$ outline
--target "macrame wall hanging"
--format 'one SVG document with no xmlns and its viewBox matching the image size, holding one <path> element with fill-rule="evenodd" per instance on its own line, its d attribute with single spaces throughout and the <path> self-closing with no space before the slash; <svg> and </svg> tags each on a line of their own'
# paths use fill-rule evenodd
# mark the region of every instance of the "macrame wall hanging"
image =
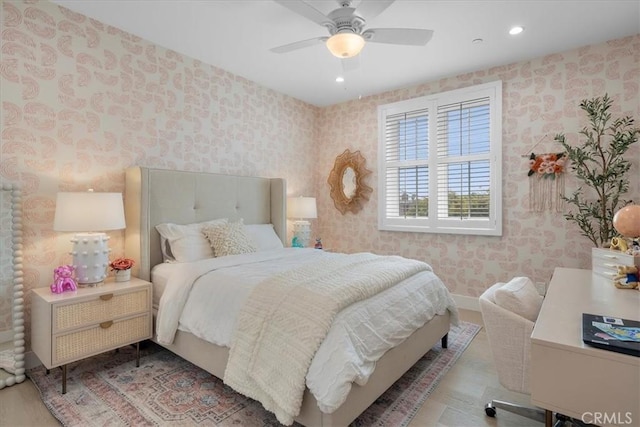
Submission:
<svg viewBox="0 0 640 427">
<path fill-rule="evenodd" d="M 567 158 L 565 153 L 553 153 L 539 154 L 531 153 L 529 156 L 529 206 L 530 210 L 538 212 L 554 210 L 557 212 L 563 212 L 563 200 L 565 184 L 564 172 Z"/>
</svg>

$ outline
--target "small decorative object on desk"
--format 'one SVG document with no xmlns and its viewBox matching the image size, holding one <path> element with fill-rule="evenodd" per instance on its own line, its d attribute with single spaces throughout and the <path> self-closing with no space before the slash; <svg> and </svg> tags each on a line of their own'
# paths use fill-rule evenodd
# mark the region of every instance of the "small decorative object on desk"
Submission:
<svg viewBox="0 0 640 427">
<path fill-rule="evenodd" d="M 322 242 L 321 243 L 321 238 L 316 238 L 316 242 L 314 246 L 315 249 L 323 249 Z"/>
<path fill-rule="evenodd" d="M 50 286 L 50 288 L 52 293 L 61 293 L 65 291 L 77 291 L 77 286 L 76 281 L 74 277 L 75 271 L 75 267 L 71 265 L 63 265 L 54 269 L 54 275 L 53 273 L 54 281 Z"/>
<path fill-rule="evenodd" d="M 135 263 L 132 259 L 126 258 L 117 258 L 110 263 L 111 270 L 114 271 L 115 281 L 118 282 L 129 281 L 131 277 L 131 269 Z"/>
<path fill-rule="evenodd" d="M 628 244 L 624 237 L 614 237 L 611 239 L 610 248 L 611 250 L 615 250 L 619 251 L 624 252 L 626 253 L 628 249 Z"/>
<path fill-rule="evenodd" d="M 640 257 L 640 205 L 627 205 L 616 212 L 613 218 L 613 225 L 616 230 L 622 236 L 612 238 L 611 243 L 611 249 L 616 249 L 631 255 Z"/>
<path fill-rule="evenodd" d="M 622 289 L 637 289 L 640 281 L 639 276 L 639 271 L 638 267 L 632 266 L 617 266 L 617 274 L 614 278 L 614 284 L 617 288 Z"/>
</svg>

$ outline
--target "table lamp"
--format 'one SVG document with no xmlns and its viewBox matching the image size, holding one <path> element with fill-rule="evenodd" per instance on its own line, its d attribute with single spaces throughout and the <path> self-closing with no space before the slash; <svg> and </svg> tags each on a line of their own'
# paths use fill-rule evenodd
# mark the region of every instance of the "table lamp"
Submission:
<svg viewBox="0 0 640 427">
<path fill-rule="evenodd" d="M 61 192 L 57 194 L 55 215 L 53 230 L 67 232 L 77 232 L 71 240 L 73 248 L 70 253 L 73 257 L 73 264 L 75 268 L 76 278 L 79 286 L 94 286 L 103 282 L 106 277 L 106 270 L 109 263 L 109 251 L 108 243 L 109 237 L 103 231 L 125 229 L 125 223 L 122 193 L 103 193 L 90 190 L 86 192 Z"/>
<path fill-rule="evenodd" d="M 287 200 L 287 214 L 288 218 L 295 219 L 294 224 L 294 237 L 301 247 L 308 247 L 310 239 L 310 222 L 306 219 L 313 219 L 317 218 L 316 199 L 312 197 L 294 197 Z"/>
</svg>

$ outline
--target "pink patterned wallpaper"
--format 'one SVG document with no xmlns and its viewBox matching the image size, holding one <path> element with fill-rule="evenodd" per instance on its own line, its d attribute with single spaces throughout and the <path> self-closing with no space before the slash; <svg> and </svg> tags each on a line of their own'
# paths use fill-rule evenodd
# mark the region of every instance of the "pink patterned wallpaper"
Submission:
<svg viewBox="0 0 640 427">
<path fill-rule="evenodd" d="M 2 1 L 0 61 L 1 120 L 0 179 L 21 184 L 24 192 L 25 289 L 49 285 L 53 267 L 68 261 L 69 235 L 52 231 L 56 192 L 80 191 L 92 186 L 96 191 L 124 191 L 124 169 L 132 165 L 250 175 L 286 177 L 290 195 L 316 195 L 320 217 L 312 224 L 328 249 L 399 254 L 429 261 L 454 293 L 475 297 L 493 282 L 523 273 L 537 280 L 547 280 L 555 266 L 589 267 L 590 243 L 557 214 L 528 212 L 527 160 L 520 157 L 542 134 L 550 135 L 538 148 L 550 151 L 559 149 L 551 140 L 556 132 L 564 131 L 575 141 L 581 120 L 577 105 L 581 99 L 608 92 L 616 101 L 616 112 L 632 114 L 640 120 L 639 91 L 640 35 L 516 64 L 492 68 L 321 109 L 273 91 L 225 71 L 155 45 L 127 33 L 45 1 Z M 504 207 L 504 234 L 503 238 L 382 232 L 377 231 L 376 160 L 377 134 L 376 105 L 497 79 L 503 79 Z M 375 188 L 371 199 L 358 215 L 342 215 L 333 207 L 326 179 L 335 159 L 346 148 L 361 150 L 373 171 L 368 184 Z M 639 199 L 639 148 L 633 150 L 634 168 L 632 195 Z M 123 254 L 122 232 L 112 232 L 110 244 L 116 256 Z M 576 184 L 568 179 L 568 190 Z"/>
<path fill-rule="evenodd" d="M 555 212 L 530 212 L 529 205 L 528 159 L 522 158 L 539 139 L 548 135 L 535 149 L 536 153 L 563 151 L 553 138 L 557 133 L 565 133 L 570 143 L 578 142 L 578 131 L 587 123 L 579 106 L 581 100 L 608 93 L 615 102 L 612 113 L 616 116 L 630 114 L 636 119 L 636 125 L 640 127 L 640 35 L 603 43 L 528 61 L 478 71 L 325 108 L 320 111 L 319 157 L 317 161 L 319 233 L 326 247 L 349 252 L 369 250 L 377 253 L 396 254 L 423 260 L 430 263 L 453 293 L 469 296 L 478 296 L 488 287 L 498 281 L 506 281 L 514 276 L 525 275 L 537 281 L 548 281 L 555 267 L 591 268 L 591 242 L 579 234 L 577 227 Z M 491 81 L 503 80 L 503 237 L 493 237 L 406 233 L 377 231 L 377 106 L 388 103 Z M 346 149 L 361 150 L 372 172 L 367 183 L 374 188 L 371 199 L 360 213 L 342 215 L 333 205 L 326 182 L 335 158 Z M 630 177 L 631 191 L 626 197 L 640 203 L 640 142 L 627 153 L 633 164 Z M 576 181 L 569 175 L 566 181 L 567 195 L 576 188 Z"/>
<path fill-rule="evenodd" d="M 56 192 L 61 191 L 83 191 L 90 187 L 98 191 L 124 191 L 124 168 L 134 165 L 162 168 L 287 178 L 290 194 L 311 194 L 315 188 L 308 172 L 314 168 L 317 108 L 217 68 L 155 45 L 139 38 L 46 1 L 2 1 L 0 67 L 1 117 L 0 178 L 22 185 L 24 198 L 25 290 L 49 285 L 54 267 L 71 261 L 69 235 L 52 231 Z M 111 232 L 113 256 L 123 255 L 123 232 Z"/>
</svg>

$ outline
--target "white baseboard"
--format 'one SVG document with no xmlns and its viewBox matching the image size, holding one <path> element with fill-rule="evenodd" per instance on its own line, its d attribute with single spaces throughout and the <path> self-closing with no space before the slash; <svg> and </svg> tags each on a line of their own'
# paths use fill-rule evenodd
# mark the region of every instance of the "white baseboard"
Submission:
<svg viewBox="0 0 640 427">
<path fill-rule="evenodd" d="M 477 297 L 472 297 L 463 295 L 455 294 L 451 294 L 458 308 L 463 309 L 474 311 L 480 311 L 479 300 Z"/>
</svg>

